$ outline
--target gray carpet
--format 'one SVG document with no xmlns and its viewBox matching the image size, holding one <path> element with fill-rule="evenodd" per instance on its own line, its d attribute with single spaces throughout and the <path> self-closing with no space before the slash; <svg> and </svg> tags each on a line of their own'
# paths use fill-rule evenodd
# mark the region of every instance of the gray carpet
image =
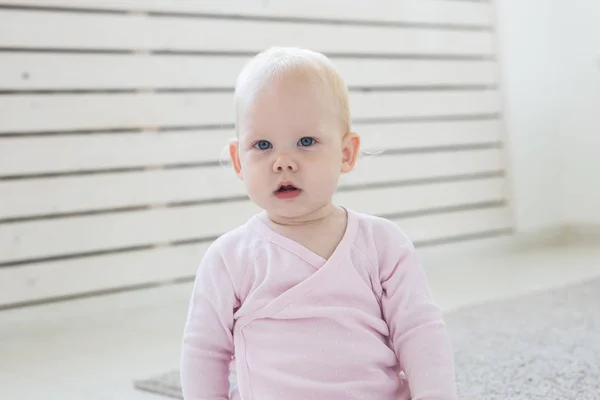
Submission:
<svg viewBox="0 0 600 400">
<path fill-rule="evenodd" d="M 456 354 L 458 388 L 461 397 L 472 397 L 481 400 L 600 400 L 600 279 L 589 282 L 509 300 L 470 307 L 447 315 L 446 319 L 451 333 Z M 178 371 L 172 371 L 159 376 L 135 382 L 136 388 L 181 399 Z"/>
<path fill-rule="evenodd" d="M 600 400 L 600 279 L 585 283 L 506 301 L 473 307 L 447 315 L 447 321 L 456 351 L 457 375 L 460 396 L 494 400 L 563 400 L 567 399 L 586 400 Z"/>
</svg>

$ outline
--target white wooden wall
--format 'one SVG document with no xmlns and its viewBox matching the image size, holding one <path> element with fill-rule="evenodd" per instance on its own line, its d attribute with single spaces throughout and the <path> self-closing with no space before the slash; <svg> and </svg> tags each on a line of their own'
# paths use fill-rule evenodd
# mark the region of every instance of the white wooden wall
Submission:
<svg viewBox="0 0 600 400">
<path fill-rule="evenodd" d="M 364 160 L 356 171 L 344 177 L 336 200 L 347 207 L 397 220 L 419 247 L 509 233 L 511 224 L 507 184 L 492 4 L 484 1 L 431 0 L 178 0 L 0 0 L 0 308 L 191 280 L 204 250 L 215 237 L 241 223 L 256 211 L 230 169 L 220 165 L 222 150 L 233 133 L 232 93 L 236 75 L 249 56 L 271 45 L 299 45 L 327 53 L 340 68 L 350 87 L 354 125 L 369 149 L 386 149 L 382 155 Z"/>
</svg>

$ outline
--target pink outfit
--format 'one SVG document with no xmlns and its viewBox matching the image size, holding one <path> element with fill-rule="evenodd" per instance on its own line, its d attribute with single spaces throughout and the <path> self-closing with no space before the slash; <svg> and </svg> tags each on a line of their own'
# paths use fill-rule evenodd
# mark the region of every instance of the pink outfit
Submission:
<svg viewBox="0 0 600 400">
<path fill-rule="evenodd" d="M 184 333 L 181 366 L 182 387 L 185 400 L 229 399 L 230 363 L 238 385 L 232 386 L 231 400 L 332 400 L 355 399 L 392 400 L 456 400 L 453 350 L 440 311 L 432 299 L 424 273 L 416 257 L 413 245 L 395 224 L 387 220 L 347 210 L 348 220 L 345 235 L 330 258 L 326 260 L 299 244 L 273 231 L 257 215 L 235 230 L 222 236 L 211 245 L 199 267 Z"/>
</svg>

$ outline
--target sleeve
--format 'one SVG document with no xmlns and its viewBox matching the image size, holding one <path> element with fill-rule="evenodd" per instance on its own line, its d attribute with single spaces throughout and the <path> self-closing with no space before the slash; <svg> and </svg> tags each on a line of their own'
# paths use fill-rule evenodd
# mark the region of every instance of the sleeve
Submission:
<svg viewBox="0 0 600 400">
<path fill-rule="evenodd" d="M 225 400 L 229 398 L 229 369 L 233 354 L 233 317 L 234 311 L 239 305 L 228 269 L 214 242 L 205 254 L 197 272 L 184 329 L 181 354 L 180 375 L 184 400 Z"/>
<path fill-rule="evenodd" d="M 433 300 L 424 270 L 417 258 L 415 249 L 411 241 L 394 225 L 392 237 L 386 250 L 384 259 L 380 261 L 382 288 L 382 311 L 390 330 L 390 339 L 400 365 L 406 376 L 412 400 L 457 400 L 455 376 L 454 356 L 450 338 L 440 310 Z"/>
</svg>

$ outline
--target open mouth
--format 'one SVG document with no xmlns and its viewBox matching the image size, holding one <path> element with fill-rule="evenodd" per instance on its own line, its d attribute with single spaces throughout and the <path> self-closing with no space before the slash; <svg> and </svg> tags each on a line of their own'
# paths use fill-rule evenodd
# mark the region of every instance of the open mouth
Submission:
<svg viewBox="0 0 600 400">
<path fill-rule="evenodd" d="M 280 193 L 295 191 L 298 191 L 299 189 L 292 185 L 283 185 L 275 192 Z"/>
<path fill-rule="evenodd" d="M 275 196 L 280 199 L 291 199 L 295 198 L 300 195 L 301 191 L 302 190 L 292 185 L 285 184 L 287 185 L 281 185 L 275 192 Z"/>
</svg>

